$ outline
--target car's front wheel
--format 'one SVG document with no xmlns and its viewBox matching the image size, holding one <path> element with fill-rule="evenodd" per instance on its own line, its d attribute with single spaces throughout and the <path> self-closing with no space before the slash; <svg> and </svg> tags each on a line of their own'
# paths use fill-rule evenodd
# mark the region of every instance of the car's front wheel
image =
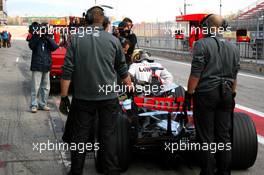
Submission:
<svg viewBox="0 0 264 175">
<path fill-rule="evenodd" d="M 117 121 L 117 130 L 116 134 L 117 148 L 117 155 L 121 172 L 123 172 L 127 170 L 129 166 L 130 162 L 130 150 L 129 139 L 130 141 L 129 134 L 129 125 L 128 120 L 126 115 L 119 115 Z M 96 169 L 98 173 L 103 173 L 104 169 L 103 162 L 103 153 L 101 149 L 94 151 L 94 156 Z M 95 143 L 101 143 L 100 140 L 101 140 L 100 137 L 98 127 L 98 122 L 96 122 L 95 131 L 96 131 L 95 138 Z"/>
</svg>

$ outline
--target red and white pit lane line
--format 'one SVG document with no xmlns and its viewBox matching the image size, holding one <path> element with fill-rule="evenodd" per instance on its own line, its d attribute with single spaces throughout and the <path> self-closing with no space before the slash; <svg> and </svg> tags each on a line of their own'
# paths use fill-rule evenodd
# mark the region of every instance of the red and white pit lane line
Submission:
<svg viewBox="0 0 264 175">
<path fill-rule="evenodd" d="M 235 108 L 235 112 L 241 112 L 247 114 L 249 116 L 250 116 L 254 123 L 257 131 L 258 137 L 258 141 L 259 143 L 264 144 L 264 113 L 261 112 L 244 106 L 237 104 L 236 104 Z M 183 88 L 187 89 L 187 87 L 185 87 Z"/>
</svg>

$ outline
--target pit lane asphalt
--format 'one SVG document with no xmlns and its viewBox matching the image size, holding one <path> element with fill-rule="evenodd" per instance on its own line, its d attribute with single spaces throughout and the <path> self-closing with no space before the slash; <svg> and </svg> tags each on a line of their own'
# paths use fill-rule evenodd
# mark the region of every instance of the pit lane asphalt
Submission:
<svg viewBox="0 0 264 175">
<path fill-rule="evenodd" d="M 0 114 L 0 175 L 17 175 L 32 174 L 55 175 L 65 174 L 69 166 L 69 157 L 67 153 L 59 151 L 46 151 L 41 154 L 33 149 L 32 143 L 41 142 L 46 142 L 49 140 L 55 143 L 57 140 L 61 140 L 61 136 L 66 118 L 58 112 L 58 105 L 59 99 L 58 95 L 51 95 L 49 101 L 52 110 L 51 113 L 40 111 L 36 114 L 31 114 L 28 110 L 30 102 L 30 79 L 31 75 L 29 69 L 31 53 L 25 41 L 14 41 L 12 49 L 0 49 Z M 197 166 L 188 164 L 185 160 L 181 160 L 173 162 L 171 168 L 165 170 L 161 167 L 159 158 L 154 156 L 141 155 L 133 160 L 129 169 L 124 175 L 150 175 L 154 174 L 161 175 L 179 174 L 186 175 L 198 174 L 199 170 Z M 242 105 L 263 112 L 263 80 L 247 76 L 239 75 L 238 80 L 238 95 L 237 102 Z M 175 62 L 170 60 L 159 58 L 158 62 L 160 62 L 172 72 L 176 83 L 186 86 L 186 83 L 190 67 L 184 63 Z M 257 160 L 254 166 L 247 170 L 239 171 L 232 171 L 236 175 L 261 175 L 264 168 L 264 146 L 259 143 L 259 151 Z M 91 155 L 87 156 L 84 174 L 97 174 L 94 167 L 94 162 Z"/>
</svg>

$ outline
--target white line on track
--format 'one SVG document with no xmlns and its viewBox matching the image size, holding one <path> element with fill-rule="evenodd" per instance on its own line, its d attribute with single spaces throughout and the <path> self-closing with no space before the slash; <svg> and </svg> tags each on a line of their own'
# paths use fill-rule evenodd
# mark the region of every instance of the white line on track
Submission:
<svg viewBox="0 0 264 175">
<path fill-rule="evenodd" d="M 251 113 L 255 114 L 263 118 L 264 118 L 264 113 L 256 110 L 254 109 L 249 108 L 238 104 L 236 104 L 236 107 L 242 110 L 244 110 Z"/>
<path fill-rule="evenodd" d="M 254 75 L 243 73 L 239 73 L 240 76 L 243 76 L 257 79 L 264 80 L 264 77 Z"/>
<path fill-rule="evenodd" d="M 174 63 L 190 67 L 191 65 L 190 63 L 186 63 L 178 61 L 170 60 L 169 60 L 165 58 L 156 58 L 156 60 L 164 61 L 172 63 Z M 246 77 L 253 78 L 257 79 L 264 80 L 264 77 L 262 76 L 255 75 L 251 74 L 243 73 L 238 73 L 238 75 Z"/>
</svg>

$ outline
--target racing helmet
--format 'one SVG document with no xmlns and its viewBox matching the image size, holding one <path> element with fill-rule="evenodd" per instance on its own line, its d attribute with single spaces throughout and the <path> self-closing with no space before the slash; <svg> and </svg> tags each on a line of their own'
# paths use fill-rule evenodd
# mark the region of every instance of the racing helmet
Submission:
<svg viewBox="0 0 264 175">
<path fill-rule="evenodd" d="M 131 57 L 132 63 L 138 63 L 144 61 L 142 60 L 147 60 L 149 62 L 154 62 L 154 60 L 155 59 L 151 58 L 151 54 L 148 52 L 142 49 L 135 49 L 133 52 L 132 56 Z"/>
</svg>

